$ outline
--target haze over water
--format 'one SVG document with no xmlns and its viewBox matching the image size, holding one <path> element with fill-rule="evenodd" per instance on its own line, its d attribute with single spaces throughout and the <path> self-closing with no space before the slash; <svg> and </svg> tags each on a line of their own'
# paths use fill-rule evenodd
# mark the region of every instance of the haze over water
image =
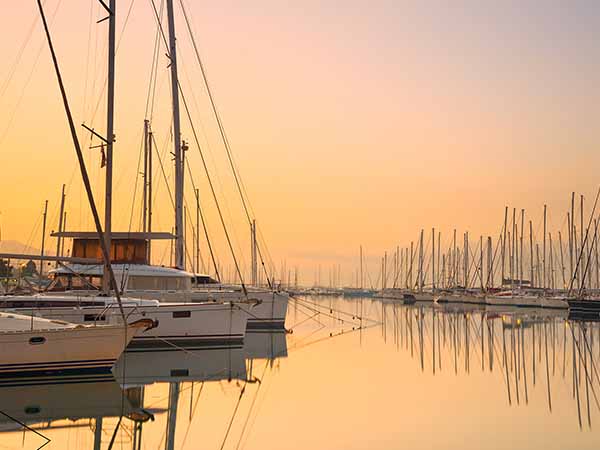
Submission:
<svg viewBox="0 0 600 450">
<path fill-rule="evenodd" d="M 600 417 L 597 398 L 600 329 L 596 323 L 567 322 L 561 312 L 528 312 L 520 308 L 489 310 L 472 307 L 407 306 L 368 299 L 310 298 L 291 300 L 287 323 L 293 334 L 248 333 L 245 350 L 235 349 L 127 354 L 114 371 L 118 380 L 30 388 L 1 387 L 2 410 L 27 422 L 52 440 L 47 448 L 66 449 L 94 448 L 95 414 L 107 414 L 102 423 L 102 448 L 108 448 L 121 410 L 126 414 L 115 436 L 115 448 L 133 448 L 133 418 L 151 414 L 155 419 L 142 423 L 141 449 L 163 448 L 184 449 L 303 449 L 308 448 L 363 449 L 419 448 L 424 449 L 594 449 L 600 444 L 597 428 Z M 31 431 L 1 432 L 2 449 L 36 448 L 44 441 Z M 169 413 L 175 418 L 175 433 L 167 433 Z M 128 392 L 122 403 L 121 386 Z M 177 389 L 176 409 L 171 399 Z M 172 447 L 164 446 L 172 434 Z"/>
</svg>

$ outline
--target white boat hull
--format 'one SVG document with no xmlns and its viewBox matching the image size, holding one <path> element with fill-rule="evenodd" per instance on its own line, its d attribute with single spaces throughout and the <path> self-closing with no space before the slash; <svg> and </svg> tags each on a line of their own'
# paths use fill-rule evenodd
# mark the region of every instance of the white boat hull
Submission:
<svg viewBox="0 0 600 450">
<path fill-rule="evenodd" d="M 486 305 L 495 306 L 506 306 L 527 307 L 531 307 L 536 308 L 542 307 L 542 303 L 540 297 L 530 296 L 498 296 L 490 295 L 485 297 L 485 301 Z"/>
<path fill-rule="evenodd" d="M 132 338 L 135 330 L 129 327 L 115 326 L 99 326 L 94 327 L 9 332 L 0 334 L 0 378 L 3 382 L 10 378 L 17 377 L 31 377 L 65 375 L 83 375 L 108 373 Z"/>
<path fill-rule="evenodd" d="M 143 333 L 136 333 L 127 348 L 127 352 L 151 349 L 203 348 L 218 348 L 243 345 L 248 315 L 242 308 L 230 303 L 178 304 L 173 303 L 154 306 L 123 306 L 128 322 L 144 319 L 150 319 L 156 323 L 155 327 Z M 76 307 L 43 307 L 26 310 L 13 310 L 22 314 L 32 314 L 49 319 L 54 319 L 78 324 L 101 323 L 121 323 L 122 319 L 117 304 L 107 307 L 94 306 Z"/>
</svg>

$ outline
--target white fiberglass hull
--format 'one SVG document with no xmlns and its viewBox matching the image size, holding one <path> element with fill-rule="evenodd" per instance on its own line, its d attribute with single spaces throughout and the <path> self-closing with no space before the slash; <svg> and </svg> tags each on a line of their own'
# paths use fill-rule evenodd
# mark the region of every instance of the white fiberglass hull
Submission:
<svg viewBox="0 0 600 450">
<path fill-rule="evenodd" d="M 240 290 L 214 288 L 216 289 L 195 289 L 191 291 L 127 290 L 126 295 L 133 298 L 152 300 L 156 300 L 162 303 L 189 303 L 212 302 L 233 302 L 247 314 L 247 328 L 264 330 L 271 329 L 284 329 L 289 297 L 286 292 L 260 291 L 249 290 L 247 298 Z M 49 293 L 53 296 L 63 296 L 68 295 L 77 297 L 96 296 L 98 291 L 68 291 L 64 292 Z"/>
<path fill-rule="evenodd" d="M 124 310 L 128 323 L 141 319 L 151 319 L 156 325 L 153 329 L 135 335 L 128 346 L 127 351 L 151 349 L 203 348 L 217 348 L 243 344 L 248 314 L 236 305 L 230 303 L 176 304 L 164 304 L 131 306 L 125 303 Z M 101 323 L 122 323 L 120 311 L 116 303 L 109 306 L 55 307 L 44 307 L 13 310 L 22 314 L 32 314 L 49 319 L 55 319 L 78 324 Z"/>
<path fill-rule="evenodd" d="M 463 303 L 470 304 L 486 304 L 485 297 L 476 295 L 456 293 L 457 294 L 449 294 L 441 295 L 439 299 L 438 298 L 438 303 L 460 303 L 465 304 Z"/>
<path fill-rule="evenodd" d="M 205 290 L 197 289 L 192 292 L 191 298 L 193 302 L 212 300 L 233 302 L 243 310 L 247 315 L 247 330 L 256 330 L 284 329 L 289 300 L 289 296 L 286 292 L 262 291 L 249 290 L 247 299 L 240 291 L 232 290 Z"/>
<path fill-rule="evenodd" d="M 557 309 L 569 309 L 569 305 L 567 301 L 561 298 L 546 297 L 542 297 L 541 300 L 541 304 L 542 308 Z"/>
<path fill-rule="evenodd" d="M 17 331 L 0 333 L 0 379 L 4 382 L 11 378 L 18 377 L 31 377 L 65 375 L 83 375 L 107 373 L 132 339 L 135 329 L 118 326 L 92 326 L 60 329 Z"/>
<path fill-rule="evenodd" d="M 434 301 L 434 297 L 433 293 L 427 292 L 414 292 L 413 294 L 416 301 L 427 302 L 432 302 Z"/>
<path fill-rule="evenodd" d="M 529 307 L 542 307 L 541 297 L 531 296 L 521 296 L 517 295 L 513 296 L 491 295 L 488 295 L 485 299 L 486 305 L 495 306 L 506 306 Z"/>
</svg>

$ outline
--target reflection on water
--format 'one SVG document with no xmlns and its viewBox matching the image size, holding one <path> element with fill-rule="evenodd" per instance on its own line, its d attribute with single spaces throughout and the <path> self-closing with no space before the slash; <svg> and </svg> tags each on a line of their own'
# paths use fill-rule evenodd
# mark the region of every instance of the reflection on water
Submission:
<svg viewBox="0 0 600 450">
<path fill-rule="evenodd" d="M 600 406 L 598 397 L 600 346 L 600 324 L 568 321 L 564 312 L 556 311 L 427 304 L 405 305 L 372 299 L 296 298 L 291 302 L 286 323 L 292 333 L 248 332 L 244 346 L 205 350 L 190 350 L 174 347 L 172 351 L 126 353 L 115 366 L 112 375 L 84 379 L 4 380 L 0 387 L 0 449 L 36 449 L 50 439 L 47 449 L 149 449 L 380 448 L 529 448 L 596 448 L 600 442 L 596 428 Z"/>
</svg>

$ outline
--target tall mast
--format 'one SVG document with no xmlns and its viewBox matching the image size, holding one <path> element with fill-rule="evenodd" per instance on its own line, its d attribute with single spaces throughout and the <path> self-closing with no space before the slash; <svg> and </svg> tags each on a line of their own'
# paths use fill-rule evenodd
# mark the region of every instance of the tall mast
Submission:
<svg viewBox="0 0 600 450">
<path fill-rule="evenodd" d="M 435 292 L 436 285 L 435 280 L 435 253 L 436 249 L 435 242 L 435 228 L 432 228 L 432 292 L 436 293 Z"/>
<path fill-rule="evenodd" d="M 148 198 L 147 203 L 147 225 L 146 230 L 148 233 L 152 233 L 152 200 L 153 196 L 152 191 L 153 182 L 152 178 L 153 170 L 152 158 L 153 146 L 153 135 L 150 125 L 148 127 L 148 159 L 147 164 L 148 170 L 146 178 L 147 178 L 147 194 Z M 152 242 L 151 238 L 148 242 L 147 253 L 147 258 L 148 264 L 151 264 L 151 246 Z"/>
<path fill-rule="evenodd" d="M 179 91 L 177 65 L 176 43 L 175 30 L 175 22 L 173 6 L 173 0 L 167 0 L 167 9 L 169 32 L 169 48 L 171 77 L 173 120 L 173 134 L 174 148 L 175 170 L 175 233 L 176 237 L 175 248 L 175 266 L 181 269 L 184 269 L 183 204 L 184 180 L 183 163 L 183 155 L 181 141 L 179 104 Z"/>
<path fill-rule="evenodd" d="M 546 249 L 547 227 L 547 208 L 544 204 L 543 217 L 543 259 L 542 257 L 543 272 L 542 270 L 543 276 L 542 289 L 546 289 L 547 285 L 546 261 Z"/>
<path fill-rule="evenodd" d="M 107 100 L 107 121 L 106 144 L 105 205 L 105 216 L 104 239 L 110 258 L 111 252 L 112 210 L 112 189 L 113 167 L 114 118 L 115 71 L 115 45 L 116 23 L 116 0 L 110 0 L 109 5 L 110 12 L 109 17 L 108 61 Z M 109 267 L 109 261 L 104 262 L 102 285 L 103 291 L 107 296 L 110 292 Z"/>
<path fill-rule="evenodd" d="M 45 242 L 46 228 L 47 216 L 48 204 L 48 200 L 46 200 L 45 203 L 43 217 L 42 233 L 41 248 L 41 255 L 39 275 L 40 286 L 41 288 L 41 283 L 43 275 L 43 268 L 44 262 L 43 258 L 45 253 Z"/>
<path fill-rule="evenodd" d="M 508 208 L 509 207 L 505 207 L 503 234 L 501 254 L 501 265 L 502 263 L 501 272 L 501 288 L 504 284 L 505 274 L 505 267 L 506 245 L 507 222 Z"/>
<path fill-rule="evenodd" d="M 65 186 L 63 183 L 62 188 L 60 210 L 58 229 L 59 233 L 63 231 L 64 217 L 65 190 Z M 61 248 L 61 242 L 62 238 L 60 236 L 57 238 L 57 242 L 56 257 L 61 256 L 60 252 Z M 57 260 L 56 267 L 58 267 L 59 263 Z"/>
<path fill-rule="evenodd" d="M 419 279 L 419 292 L 423 291 L 424 280 L 423 273 L 423 229 L 422 229 L 420 234 L 419 249 L 419 258 L 418 267 L 419 273 L 418 271 L 419 276 L 418 281 Z"/>
<path fill-rule="evenodd" d="M 524 229 L 524 225 L 525 211 L 523 208 L 521 211 L 521 226 L 520 239 L 519 272 L 519 285 L 520 289 L 522 287 L 523 275 L 523 262 L 524 258 L 523 249 Z"/>
<path fill-rule="evenodd" d="M 144 119 L 144 152 L 143 175 L 143 220 L 142 231 L 147 233 L 147 219 L 148 197 L 148 153 L 149 147 L 148 143 L 149 137 L 149 123 L 148 119 Z"/>
<path fill-rule="evenodd" d="M 363 289 L 363 255 L 362 244 L 360 247 L 360 286 L 359 284 L 360 289 Z"/>
</svg>

